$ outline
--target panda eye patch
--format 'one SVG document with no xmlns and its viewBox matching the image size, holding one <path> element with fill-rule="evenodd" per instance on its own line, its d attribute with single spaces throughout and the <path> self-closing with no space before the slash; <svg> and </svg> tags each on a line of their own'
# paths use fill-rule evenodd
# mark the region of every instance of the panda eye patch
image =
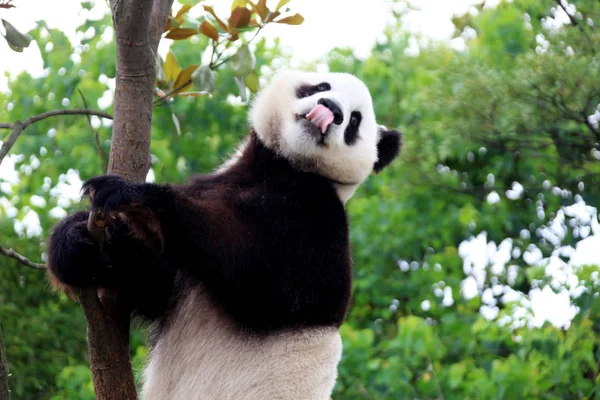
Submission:
<svg viewBox="0 0 600 400">
<path fill-rule="evenodd" d="M 353 145 L 359 139 L 358 130 L 362 117 L 361 112 L 355 111 L 351 113 L 349 122 L 344 133 L 344 139 L 345 143 L 349 146 Z"/>
<path fill-rule="evenodd" d="M 302 85 L 296 89 L 296 97 L 300 99 L 300 98 L 304 98 L 309 97 L 317 93 L 331 90 L 331 86 L 328 82 L 323 82 L 317 85 Z"/>
</svg>

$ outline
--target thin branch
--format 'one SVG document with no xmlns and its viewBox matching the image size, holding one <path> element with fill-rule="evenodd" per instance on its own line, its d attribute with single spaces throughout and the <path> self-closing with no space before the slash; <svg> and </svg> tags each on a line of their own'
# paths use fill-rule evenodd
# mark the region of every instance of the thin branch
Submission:
<svg viewBox="0 0 600 400">
<path fill-rule="evenodd" d="M 106 172 L 106 164 L 104 154 L 100 142 L 99 137 L 99 133 L 93 127 L 91 121 L 91 115 L 86 116 L 88 123 L 88 125 L 93 136 L 95 140 L 96 151 L 100 160 L 100 164 L 102 173 Z M 88 105 L 86 100 L 81 90 L 79 88 L 78 91 L 81 98 L 85 109 L 87 109 Z"/>
<path fill-rule="evenodd" d="M 61 109 L 59 110 L 54 110 L 31 117 L 22 122 L 18 121 L 13 124 L 12 131 L 7 140 L 2 145 L 0 149 L 0 164 L 13 146 L 20 135 L 28 126 L 35 123 L 50 117 L 61 115 L 93 115 L 104 118 L 112 119 L 111 115 L 104 112 L 86 109 Z M 8 128 L 8 124 L 2 124 L 0 127 Z"/>
<path fill-rule="evenodd" d="M 46 269 L 46 265 L 42 263 L 36 263 L 31 261 L 24 256 L 16 252 L 12 248 L 6 249 L 0 245 L 0 254 L 12 258 L 16 260 L 21 264 L 28 267 L 35 269 Z"/>
<path fill-rule="evenodd" d="M 192 83 L 191 79 L 190 79 L 179 86 L 175 88 L 170 92 L 161 97 L 153 102 L 153 106 L 161 106 L 165 104 L 168 100 L 175 95 L 180 91 L 191 83 Z"/>
</svg>

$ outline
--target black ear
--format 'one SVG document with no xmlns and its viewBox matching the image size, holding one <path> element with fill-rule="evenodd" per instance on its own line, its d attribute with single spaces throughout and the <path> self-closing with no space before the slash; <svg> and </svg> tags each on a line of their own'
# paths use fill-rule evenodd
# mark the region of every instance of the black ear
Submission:
<svg viewBox="0 0 600 400">
<path fill-rule="evenodd" d="M 402 144 L 402 134 L 396 130 L 388 130 L 381 126 L 379 131 L 380 139 L 377 146 L 378 152 L 378 160 L 374 165 L 374 170 L 377 174 L 385 167 L 399 154 Z"/>
</svg>

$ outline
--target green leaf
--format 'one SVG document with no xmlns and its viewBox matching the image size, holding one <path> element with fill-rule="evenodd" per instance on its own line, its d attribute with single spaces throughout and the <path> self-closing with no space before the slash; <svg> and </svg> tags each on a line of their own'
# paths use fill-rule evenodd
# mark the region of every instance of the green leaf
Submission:
<svg viewBox="0 0 600 400">
<path fill-rule="evenodd" d="M 249 74 L 244 77 L 244 82 L 245 84 L 252 93 L 256 93 L 258 91 L 259 87 L 259 79 L 258 75 L 255 71 L 251 71 Z"/>
<path fill-rule="evenodd" d="M 28 34 L 24 34 L 20 32 L 11 24 L 7 20 L 1 19 L 5 29 L 5 34 L 4 36 L 11 49 L 18 52 L 22 52 L 24 48 L 28 47 L 32 39 L 32 37 Z"/>
<path fill-rule="evenodd" d="M 255 56 L 250 50 L 248 45 L 245 44 L 230 58 L 229 63 L 233 72 L 234 76 L 239 77 L 244 77 L 250 73 L 254 69 L 255 63 Z"/>
<path fill-rule="evenodd" d="M 205 92 L 209 93 L 213 91 L 215 87 L 214 75 L 210 67 L 206 66 L 200 66 L 193 72 L 191 77 L 193 85 L 197 90 L 201 92 Z"/>
<path fill-rule="evenodd" d="M 239 92 L 239 94 L 243 102 L 246 102 L 248 99 L 245 83 L 243 78 L 241 77 L 236 76 L 234 78 L 238 86 Z"/>
</svg>

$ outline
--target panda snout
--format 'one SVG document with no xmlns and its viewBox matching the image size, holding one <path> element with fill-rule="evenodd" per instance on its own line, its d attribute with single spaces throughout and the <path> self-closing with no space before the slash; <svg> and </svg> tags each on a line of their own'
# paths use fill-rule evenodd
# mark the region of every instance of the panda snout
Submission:
<svg viewBox="0 0 600 400">
<path fill-rule="evenodd" d="M 332 100 L 325 98 L 320 98 L 317 103 L 322 105 L 329 109 L 332 112 L 334 117 L 333 122 L 334 124 L 339 125 L 343 122 L 343 113 L 341 109 L 338 105 L 337 103 Z"/>
</svg>

